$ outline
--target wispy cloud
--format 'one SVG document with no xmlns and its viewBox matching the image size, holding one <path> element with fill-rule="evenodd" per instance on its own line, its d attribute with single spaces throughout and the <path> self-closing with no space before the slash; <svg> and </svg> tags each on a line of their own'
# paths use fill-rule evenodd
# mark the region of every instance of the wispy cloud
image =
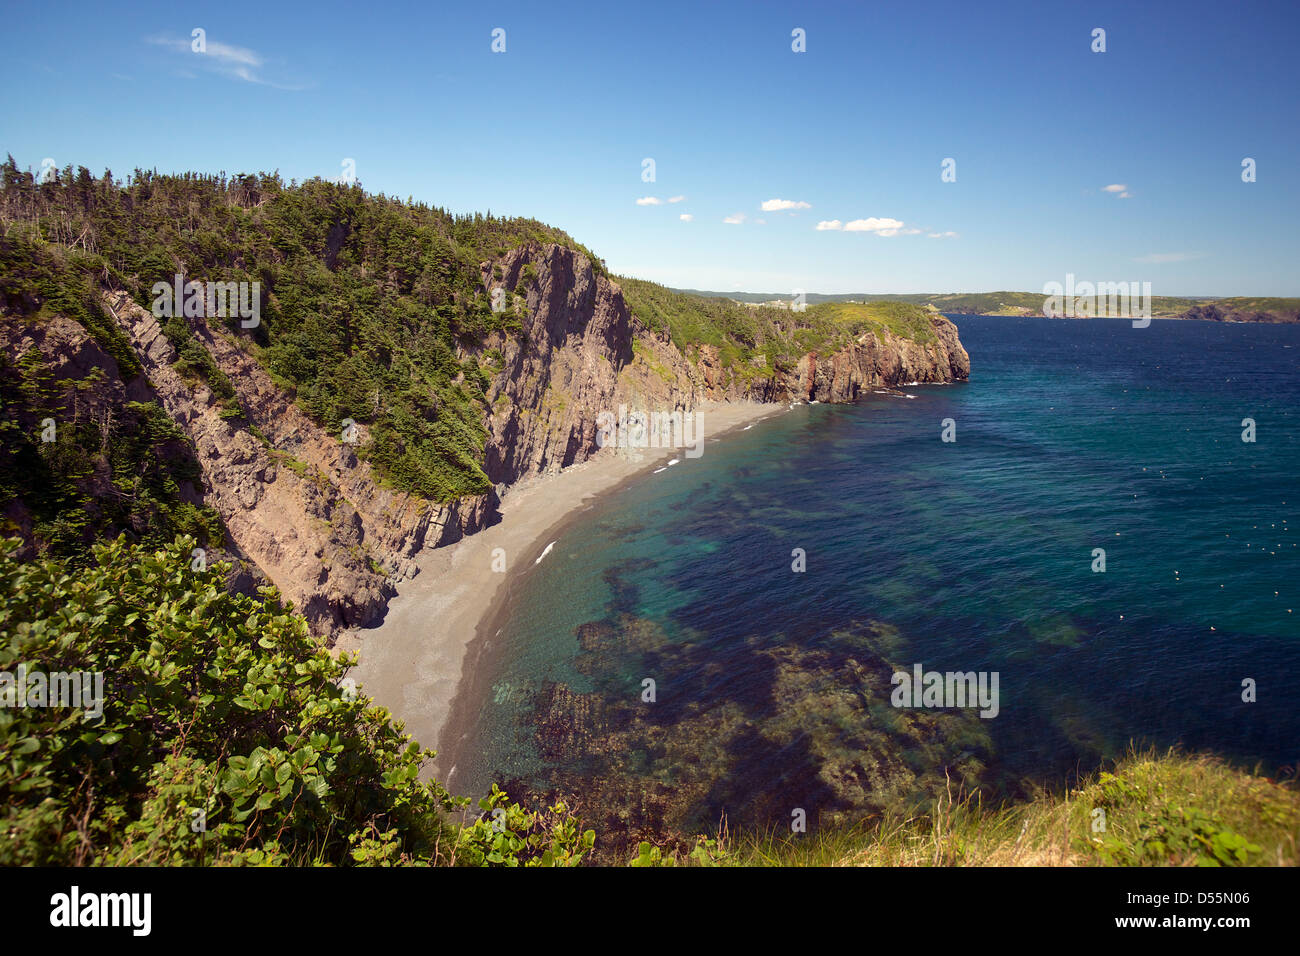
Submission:
<svg viewBox="0 0 1300 956">
<path fill-rule="evenodd" d="M 1147 264 L 1164 264 L 1180 262 L 1204 258 L 1208 254 L 1200 252 L 1174 252 L 1170 253 L 1154 253 L 1135 258 L 1131 261 Z"/>
<path fill-rule="evenodd" d="M 722 220 L 724 224 L 742 224 L 747 218 L 744 213 L 737 213 L 726 217 Z"/>
<path fill-rule="evenodd" d="M 829 220 L 819 222 L 815 228 L 818 231 L 837 231 L 842 230 L 843 224 L 839 219 Z"/>
<path fill-rule="evenodd" d="M 1116 194 L 1118 198 L 1131 198 L 1132 194 L 1128 191 L 1128 187 L 1123 184 L 1111 184 L 1103 187 L 1103 191 L 1112 194 Z"/>
<path fill-rule="evenodd" d="M 679 196 L 670 197 L 667 201 L 670 203 L 678 203 L 685 200 L 687 197 L 683 195 L 677 195 Z"/>
<path fill-rule="evenodd" d="M 797 209 L 807 209 L 812 207 L 807 202 L 773 198 L 765 201 L 761 203 L 761 209 L 765 212 L 770 212 Z"/>
<path fill-rule="evenodd" d="M 694 216 L 691 214 L 681 214 L 679 217 L 680 220 L 684 222 L 691 222 L 694 220 Z"/>
<path fill-rule="evenodd" d="M 958 234 L 954 231 L 944 231 L 942 232 L 934 232 L 928 233 L 928 238 L 958 238 Z"/>
<path fill-rule="evenodd" d="M 305 84 L 289 84 L 272 81 L 261 75 L 267 60 L 260 54 L 252 49 L 205 38 L 202 52 L 194 50 L 192 39 L 156 35 L 145 38 L 146 42 L 163 48 L 171 52 L 193 58 L 190 62 L 200 64 L 212 72 L 232 78 L 255 84 L 268 86 L 284 90 L 301 90 L 309 87 Z"/>
<path fill-rule="evenodd" d="M 656 206 L 662 204 L 662 200 L 652 195 L 636 199 L 636 204 L 640 206 Z"/>
</svg>

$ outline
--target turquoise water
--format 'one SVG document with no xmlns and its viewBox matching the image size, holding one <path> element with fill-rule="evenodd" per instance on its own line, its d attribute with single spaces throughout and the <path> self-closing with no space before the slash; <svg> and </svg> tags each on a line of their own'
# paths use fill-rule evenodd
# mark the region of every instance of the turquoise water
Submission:
<svg viewBox="0 0 1300 956">
<path fill-rule="evenodd" d="M 1300 756 L 1294 686 L 1300 671 L 1300 551 L 1295 527 L 1300 520 L 1300 327 L 1155 321 L 1145 330 L 1117 320 L 1068 321 L 954 316 L 973 365 L 969 384 L 907 387 L 908 398 L 873 395 L 853 406 L 807 405 L 706 446 L 705 454 L 606 497 L 562 533 L 553 551 L 517 588 L 508 618 L 484 662 L 481 700 L 459 700 L 465 734 L 453 751 L 456 791 L 473 792 L 495 779 L 539 791 L 596 789 L 608 804 L 659 792 L 681 821 L 782 822 L 792 805 L 816 814 L 877 807 L 886 796 L 916 796 L 946 769 L 961 766 L 963 779 L 1005 794 L 1091 768 L 1135 744 L 1205 749 L 1285 774 Z M 888 704 L 889 672 L 919 663 L 929 670 L 999 672 L 1000 711 L 993 720 L 945 709 L 906 724 Z M 1242 442 L 1242 419 L 1256 421 L 1257 441 Z M 806 573 L 791 571 L 794 548 L 806 551 Z M 1244 678 L 1257 682 L 1257 701 L 1242 702 Z M 1105 548 L 1106 572 L 1093 572 L 1094 548 Z M 939 440 L 946 418 L 955 421 L 956 442 Z M 641 700 L 646 677 L 655 680 L 655 702 Z"/>
</svg>

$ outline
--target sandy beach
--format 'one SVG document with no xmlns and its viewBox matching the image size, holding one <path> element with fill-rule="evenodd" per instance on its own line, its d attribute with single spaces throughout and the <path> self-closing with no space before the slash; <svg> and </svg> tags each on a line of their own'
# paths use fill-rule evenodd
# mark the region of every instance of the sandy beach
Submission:
<svg viewBox="0 0 1300 956">
<path fill-rule="evenodd" d="M 534 477 L 512 486 L 502 499 L 502 521 L 451 545 L 426 551 L 417 559 L 419 574 L 401 583 L 381 626 L 349 633 L 338 639 L 337 650 L 359 653 L 360 661 L 350 674 L 376 703 L 389 709 L 421 745 L 436 750 L 462 679 L 467 650 L 515 582 L 528 574 L 567 518 L 598 496 L 677 457 L 680 467 L 691 467 L 681 448 L 603 449 L 588 460 L 558 472 Z M 788 409 L 784 404 L 745 403 L 701 404 L 704 444 L 726 433 Z M 493 571 L 495 553 L 498 567 L 503 552 L 506 571 Z"/>
</svg>

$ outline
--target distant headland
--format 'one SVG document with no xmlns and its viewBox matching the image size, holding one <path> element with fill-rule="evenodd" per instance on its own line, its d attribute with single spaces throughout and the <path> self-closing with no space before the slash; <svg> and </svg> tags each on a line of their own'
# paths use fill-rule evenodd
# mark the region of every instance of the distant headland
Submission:
<svg viewBox="0 0 1300 956">
<path fill-rule="evenodd" d="M 798 293 L 806 304 L 894 301 L 932 307 L 943 313 L 962 314 L 1026 316 L 1045 317 L 1044 304 L 1048 297 L 1044 293 L 1004 291 L 982 293 L 840 294 Z M 1155 296 L 1150 300 L 1153 317 L 1221 322 L 1300 323 L 1300 298 L 1258 297 L 1179 297 Z M 728 299 L 743 304 L 789 308 L 796 300 L 796 294 L 703 291 L 699 290 L 675 289 L 696 296 Z"/>
</svg>

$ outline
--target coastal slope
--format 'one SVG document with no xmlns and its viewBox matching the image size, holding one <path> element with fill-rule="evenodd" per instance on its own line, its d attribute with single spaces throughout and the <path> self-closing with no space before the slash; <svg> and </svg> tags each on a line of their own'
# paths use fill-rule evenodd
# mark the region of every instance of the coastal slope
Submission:
<svg viewBox="0 0 1300 956">
<path fill-rule="evenodd" d="M 420 571 L 418 555 L 499 521 L 501 496 L 519 482 L 584 462 L 597 452 L 601 414 L 690 412 L 703 403 L 851 402 L 867 389 L 965 380 L 970 364 L 952 323 L 936 311 L 905 303 L 819 304 L 803 312 L 746 308 L 612 276 L 596 256 L 561 232 L 531 220 L 461 217 L 316 180 L 295 187 L 271 176 L 173 177 L 140 172 L 128 183 L 82 177 L 39 186 L 13 171 L 0 192 L 0 210 L 13 225 L 0 243 L 0 344 L 16 422 L 0 451 L 7 471 L 27 460 L 63 491 L 54 497 L 21 482 L 3 489 L 8 528 L 34 552 L 83 553 L 90 542 L 122 532 L 189 531 L 210 553 L 236 562 L 235 588 L 271 582 L 328 638 L 380 622 L 399 583 Z M 180 306 L 159 314 L 158 288 L 233 281 L 251 293 L 254 318 Z M 107 459 L 141 409 L 169 430 L 172 451 L 189 463 L 184 475 L 144 447 L 115 463 Z M 125 494 L 139 497 L 131 472 L 160 471 L 148 511 L 124 517 L 111 505 Z M 48 418 L 60 426 L 53 442 L 40 441 L 40 424 Z M 183 226 L 198 208 L 204 228 Z"/>
</svg>

